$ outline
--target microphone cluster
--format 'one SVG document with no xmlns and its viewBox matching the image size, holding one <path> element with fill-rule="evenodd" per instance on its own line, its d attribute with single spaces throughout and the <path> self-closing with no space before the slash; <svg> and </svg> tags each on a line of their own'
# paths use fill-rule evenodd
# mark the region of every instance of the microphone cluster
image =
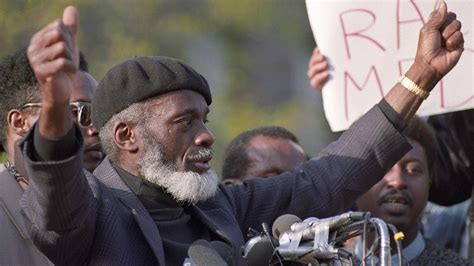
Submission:
<svg viewBox="0 0 474 266">
<path fill-rule="evenodd" d="M 383 220 L 376 218 L 370 218 L 370 212 L 348 212 L 337 216 L 321 219 L 311 217 L 302 221 L 299 217 L 289 214 L 284 215 L 276 219 L 272 227 L 272 236 L 269 232 L 267 224 L 262 224 L 263 233 L 259 233 L 252 229 L 253 235 L 242 249 L 242 256 L 247 259 L 248 265 L 273 265 L 278 264 L 282 265 L 286 261 L 315 265 L 325 264 L 332 265 L 353 265 L 353 254 L 343 248 L 344 242 L 358 235 L 362 235 L 363 241 L 361 264 L 365 266 L 367 258 L 373 257 L 378 247 L 378 263 L 383 266 L 391 264 L 390 240 L 389 229 L 396 235 L 397 231 L 394 226 L 386 224 Z M 369 252 L 367 254 L 366 241 L 366 236 L 369 231 L 374 231 L 376 238 Z M 401 244 L 399 238 L 396 242 L 400 259 L 401 257 Z"/>
</svg>

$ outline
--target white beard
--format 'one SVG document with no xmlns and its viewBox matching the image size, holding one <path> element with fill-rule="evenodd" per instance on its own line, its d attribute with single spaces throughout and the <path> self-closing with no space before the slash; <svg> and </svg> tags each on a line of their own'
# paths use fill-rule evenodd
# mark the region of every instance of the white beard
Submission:
<svg viewBox="0 0 474 266">
<path fill-rule="evenodd" d="M 143 178 L 149 182 L 164 188 L 166 192 L 172 195 L 174 199 L 179 202 L 194 203 L 207 200 L 215 195 L 217 191 L 218 182 L 216 173 L 211 169 L 201 174 L 192 171 L 184 172 L 178 172 L 174 166 L 163 163 L 163 149 L 161 143 L 148 134 L 147 129 L 143 129 L 142 134 L 145 149 L 143 157 L 138 161 L 139 171 Z"/>
</svg>

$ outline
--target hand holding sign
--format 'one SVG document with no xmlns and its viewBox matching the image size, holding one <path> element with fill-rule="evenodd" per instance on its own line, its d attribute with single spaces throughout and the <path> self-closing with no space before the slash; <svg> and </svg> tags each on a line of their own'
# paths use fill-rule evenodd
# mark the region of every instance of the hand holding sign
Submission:
<svg viewBox="0 0 474 266">
<path fill-rule="evenodd" d="M 425 79 L 432 84 L 418 84 L 427 90 L 432 90 L 431 95 L 423 104 L 418 113 L 420 115 L 430 115 L 474 108 L 472 65 L 474 61 L 474 36 L 472 32 L 474 26 L 473 13 L 474 2 L 467 0 L 460 0 L 449 3 L 449 9 L 457 14 L 448 12 L 446 4 L 440 5 L 441 0 L 409 1 L 399 0 L 385 1 L 345 0 L 337 1 L 315 0 L 306 0 L 310 22 L 319 48 L 325 54 L 321 56 L 318 50 L 314 51 L 308 65 L 308 76 L 312 87 L 319 91 L 324 86 L 322 91 L 325 114 L 332 129 L 338 131 L 346 129 L 357 119 L 387 94 L 395 81 L 409 70 L 410 66 L 419 68 L 418 75 L 433 75 L 433 79 Z M 329 77 L 321 75 L 327 75 L 327 68 L 322 67 L 325 57 L 330 68 Z M 463 22 L 461 35 L 459 20 Z M 466 54 L 459 58 L 464 49 Z M 449 70 L 457 63 L 456 69 Z M 436 89 L 431 87 L 437 82 Z"/>
<path fill-rule="evenodd" d="M 309 61 L 308 66 L 308 70 L 307 75 L 310 80 L 310 85 L 315 89 L 321 91 L 330 76 L 328 69 L 328 62 L 325 57 L 320 51 L 317 46 L 313 51 L 313 53 Z"/>
</svg>

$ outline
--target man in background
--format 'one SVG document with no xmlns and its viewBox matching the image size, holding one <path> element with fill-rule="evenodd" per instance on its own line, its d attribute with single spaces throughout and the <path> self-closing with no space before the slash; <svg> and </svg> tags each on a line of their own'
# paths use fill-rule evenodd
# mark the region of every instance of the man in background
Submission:
<svg viewBox="0 0 474 266">
<path fill-rule="evenodd" d="M 41 92 L 39 86 L 26 55 L 26 49 L 21 49 L 3 59 L 0 65 L 0 141 L 6 152 L 7 160 L 0 165 L 0 199 L 2 203 L 0 209 L 0 265 L 45 265 L 49 263 L 45 256 L 39 252 L 30 239 L 29 234 L 23 223 L 20 212 L 20 199 L 24 190 L 28 188 L 29 179 L 24 167 L 24 160 L 18 147 L 18 143 L 26 134 L 37 120 L 41 106 Z M 93 171 L 103 157 L 100 147 L 97 130 L 92 126 L 90 116 L 91 112 L 90 107 L 93 93 L 96 89 L 97 83 L 93 77 L 87 73 L 87 63 L 81 55 L 80 70 L 75 77 L 73 92 L 70 105 L 73 121 L 79 125 L 85 140 L 85 147 L 83 160 L 84 166 L 88 171 Z"/>
<path fill-rule="evenodd" d="M 428 125 L 415 116 L 410 122 L 404 132 L 413 148 L 387 172 L 385 176 L 366 193 L 355 202 L 360 211 L 370 212 L 372 215 L 396 226 L 398 230 L 404 233 L 404 237 L 402 241 L 402 255 L 404 262 L 413 265 L 469 265 L 468 261 L 464 259 L 458 254 L 451 250 L 441 248 L 431 240 L 425 239 L 421 232 L 421 224 L 420 220 L 428 200 L 430 187 L 438 148 L 437 142 Z M 359 240 L 356 244 L 356 254 L 361 255 L 361 243 Z M 395 253 L 392 257 L 392 265 L 398 265 L 398 257 Z M 394 242 L 391 249 L 396 250 Z"/>
<path fill-rule="evenodd" d="M 222 176 L 224 184 L 235 184 L 240 183 L 252 177 L 266 177 L 275 176 L 295 168 L 305 162 L 308 158 L 295 135 L 285 128 L 277 126 L 264 126 L 245 131 L 241 133 L 230 142 L 225 151 L 223 162 Z"/>
</svg>

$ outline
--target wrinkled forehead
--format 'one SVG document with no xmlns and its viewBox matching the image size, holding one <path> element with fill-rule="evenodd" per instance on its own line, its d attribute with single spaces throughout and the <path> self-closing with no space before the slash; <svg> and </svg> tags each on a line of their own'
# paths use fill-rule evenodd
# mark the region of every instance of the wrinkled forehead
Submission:
<svg viewBox="0 0 474 266">
<path fill-rule="evenodd" d="M 204 115 L 209 112 L 209 108 L 204 97 L 200 94 L 194 91 L 188 90 L 177 90 L 160 95 L 154 98 L 150 102 L 150 108 L 153 113 L 160 114 L 168 116 L 174 116 L 182 114 L 191 113 L 199 114 Z"/>
</svg>

